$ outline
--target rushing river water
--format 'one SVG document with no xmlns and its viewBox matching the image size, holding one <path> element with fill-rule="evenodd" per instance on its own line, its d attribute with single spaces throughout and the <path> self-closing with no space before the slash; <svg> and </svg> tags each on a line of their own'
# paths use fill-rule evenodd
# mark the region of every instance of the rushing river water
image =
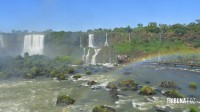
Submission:
<svg viewBox="0 0 200 112">
<path fill-rule="evenodd" d="M 102 73 L 90 75 L 81 74 L 82 78 L 74 81 L 71 77 L 67 80 L 63 81 L 59 81 L 50 79 L 39 79 L 27 80 L 21 79 L 16 80 L 0 81 L 0 112 L 91 112 L 93 108 L 97 105 L 106 105 L 114 108 L 118 112 L 156 112 L 155 107 L 163 108 L 167 106 L 169 108 L 176 112 L 182 111 L 187 112 L 189 104 L 167 104 L 166 99 L 163 95 L 158 93 L 152 96 L 147 96 L 139 95 L 137 91 L 125 91 L 119 90 L 119 99 L 117 100 L 113 99 L 108 91 L 105 87 L 108 82 L 124 80 L 125 79 L 133 79 L 139 83 L 139 85 L 147 85 L 144 81 L 149 81 L 151 86 L 164 91 L 166 89 L 159 87 L 160 82 L 167 80 L 172 80 L 176 82 L 181 89 L 180 92 L 186 97 L 193 95 L 196 99 L 200 101 L 200 81 L 200 68 L 179 67 L 161 66 L 150 64 L 152 65 L 137 64 L 131 64 L 127 66 L 118 68 L 114 71 L 109 73 Z M 56 106 L 56 99 L 59 94 L 66 94 L 76 100 L 75 104 L 68 106 L 64 107 Z M 188 86 L 190 82 L 195 82 L 199 85 L 197 90 L 191 90 Z M 95 86 L 87 86 L 87 81 L 95 80 L 99 84 Z M 125 72 L 129 72 L 128 76 L 123 74 Z M 91 88 L 96 88 L 95 90 Z M 197 106 L 200 104 L 196 104 Z"/>
</svg>

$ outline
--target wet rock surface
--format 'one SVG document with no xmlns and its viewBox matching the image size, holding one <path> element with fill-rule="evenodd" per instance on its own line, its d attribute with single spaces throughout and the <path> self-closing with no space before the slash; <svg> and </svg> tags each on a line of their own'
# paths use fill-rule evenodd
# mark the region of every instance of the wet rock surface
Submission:
<svg viewBox="0 0 200 112">
<path fill-rule="evenodd" d="M 107 106 L 97 106 L 93 108 L 92 112 L 116 112 L 115 109 L 112 108 Z"/>
</svg>

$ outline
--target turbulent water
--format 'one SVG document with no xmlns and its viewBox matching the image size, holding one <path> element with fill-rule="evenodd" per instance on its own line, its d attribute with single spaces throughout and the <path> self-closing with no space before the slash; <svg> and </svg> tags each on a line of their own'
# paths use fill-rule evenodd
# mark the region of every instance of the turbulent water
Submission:
<svg viewBox="0 0 200 112">
<path fill-rule="evenodd" d="M 44 44 L 44 35 L 25 35 L 24 40 L 24 46 L 23 50 L 22 55 L 27 52 L 29 53 L 29 55 L 39 54 L 41 55 L 43 54 Z"/>
<path fill-rule="evenodd" d="M 84 47 L 83 50 L 82 60 L 85 64 L 86 56 L 86 49 Z"/>
<path fill-rule="evenodd" d="M 91 112 L 93 108 L 97 105 L 107 105 L 112 107 L 118 112 L 156 112 L 154 107 L 157 106 L 161 107 L 165 107 L 166 105 L 175 111 L 179 112 L 183 111 L 187 111 L 189 104 L 166 104 L 166 97 L 160 94 L 159 93 L 153 96 L 143 96 L 138 94 L 138 91 L 125 91 L 119 90 L 119 99 L 117 100 L 113 99 L 105 87 L 108 82 L 117 81 L 128 79 L 133 79 L 137 81 L 141 85 L 146 85 L 144 81 L 149 81 L 151 86 L 160 89 L 159 84 L 161 81 L 168 80 L 172 80 L 176 82 L 181 89 L 180 92 L 186 96 L 192 95 L 196 97 L 200 102 L 200 95 L 199 97 L 200 89 L 194 90 L 189 90 L 188 86 L 190 82 L 197 82 L 199 88 L 200 84 L 199 82 L 200 78 L 199 74 L 200 70 L 199 68 L 175 67 L 160 66 L 152 64 L 153 65 L 146 65 L 139 63 L 137 64 L 132 64 L 124 67 L 116 68 L 116 70 L 112 72 L 106 73 L 100 73 L 91 75 L 87 75 L 81 74 L 83 76 L 78 80 L 74 80 L 70 78 L 64 81 L 59 81 L 50 79 L 40 80 L 23 80 L 1 81 L 0 84 L 0 111 L 3 112 Z M 64 107 L 56 106 L 56 99 L 59 94 L 66 94 L 70 96 L 76 100 L 74 105 Z M 95 80 L 99 84 L 94 86 L 87 86 L 87 81 Z M 125 72 L 130 72 L 130 75 L 124 75 Z M 96 88 L 98 89 L 91 89 Z"/>
</svg>

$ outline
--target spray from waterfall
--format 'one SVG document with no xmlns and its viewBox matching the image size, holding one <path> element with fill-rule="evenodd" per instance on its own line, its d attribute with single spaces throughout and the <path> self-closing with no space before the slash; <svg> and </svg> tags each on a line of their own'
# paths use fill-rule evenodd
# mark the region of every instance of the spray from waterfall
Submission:
<svg viewBox="0 0 200 112">
<path fill-rule="evenodd" d="M 23 47 L 22 55 L 27 52 L 29 53 L 29 55 L 39 54 L 41 55 L 43 54 L 44 42 L 44 35 L 25 35 L 24 40 L 24 49 Z"/>
<path fill-rule="evenodd" d="M 91 60 L 91 64 L 96 64 L 96 56 L 100 53 L 98 52 L 102 49 L 93 49 L 95 50 L 95 54 L 93 55 Z"/>
<path fill-rule="evenodd" d="M 0 34 L 0 47 L 3 48 L 4 48 L 4 43 L 2 34 Z"/>
<path fill-rule="evenodd" d="M 107 32 L 106 34 L 106 40 L 104 46 L 109 46 L 107 36 Z"/>
<path fill-rule="evenodd" d="M 86 53 L 86 48 L 83 49 L 82 61 L 85 63 Z"/>
</svg>

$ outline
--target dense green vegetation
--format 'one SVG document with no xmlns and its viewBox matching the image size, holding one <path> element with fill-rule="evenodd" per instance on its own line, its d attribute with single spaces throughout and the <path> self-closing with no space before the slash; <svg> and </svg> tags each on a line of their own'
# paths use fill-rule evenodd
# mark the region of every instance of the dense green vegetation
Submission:
<svg viewBox="0 0 200 112">
<path fill-rule="evenodd" d="M 1 70 L 0 74 L 0 78 L 3 79 L 8 78 L 12 76 L 16 77 L 18 76 L 26 78 L 34 78 L 39 76 L 52 77 L 56 77 L 59 79 L 63 80 L 67 78 L 68 74 L 72 74 L 76 71 L 73 70 L 75 69 L 68 65 L 71 64 L 72 64 L 73 59 L 67 56 L 60 56 L 53 59 L 51 59 L 45 56 L 37 55 L 29 56 L 29 54 L 27 53 L 25 53 L 24 57 L 18 56 L 14 58 L 10 57 L 4 58 L 0 60 L 0 70 Z"/>
<path fill-rule="evenodd" d="M 29 34 L 36 34 L 40 33 L 45 34 L 45 43 L 44 54 L 51 57 L 55 57 L 61 55 L 65 55 L 72 56 L 76 58 L 81 58 L 82 53 L 82 49 L 79 48 L 81 43 L 83 48 L 88 46 L 88 33 L 94 33 L 96 38 L 95 37 L 96 44 L 100 45 L 100 46 L 104 45 L 105 39 L 105 33 L 109 34 L 108 35 L 108 42 L 110 46 L 111 51 L 117 54 L 126 54 L 132 56 L 143 55 L 153 53 L 158 53 L 159 51 L 163 52 L 167 51 L 171 51 L 184 50 L 198 48 L 200 47 L 200 24 L 199 19 L 195 20 L 197 21 L 186 24 L 182 24 L 178 23 L 173 25 L 161 24 L 155 22 L 151 22 L 150 21 L 148 25 L 138 24 L 136 27 L 132 28 L 130 26 L 118 28 L 110 29 L 103 29 L 101 28 L 92 30 L 90 29 L 85 32 L 56 31 L 49 30 L 42 32 L 32 32 Z M 7 48 L 5 48 L 9 50 L 15 46 L 17 50 L 15 51 L 12 50 L 12 53 L 21 51 L 23 43 L 23 38 L 25 34 L 30 33 L 27 31 L 14 31 L 11 33 L 2 33 L 6 38 L 5 42 L 8 43 Z M 15 40 L 11 37 L 17 37 Z M 16 42 L 21 44 L 17 45 L 16 46 Z"/>
</svg>

